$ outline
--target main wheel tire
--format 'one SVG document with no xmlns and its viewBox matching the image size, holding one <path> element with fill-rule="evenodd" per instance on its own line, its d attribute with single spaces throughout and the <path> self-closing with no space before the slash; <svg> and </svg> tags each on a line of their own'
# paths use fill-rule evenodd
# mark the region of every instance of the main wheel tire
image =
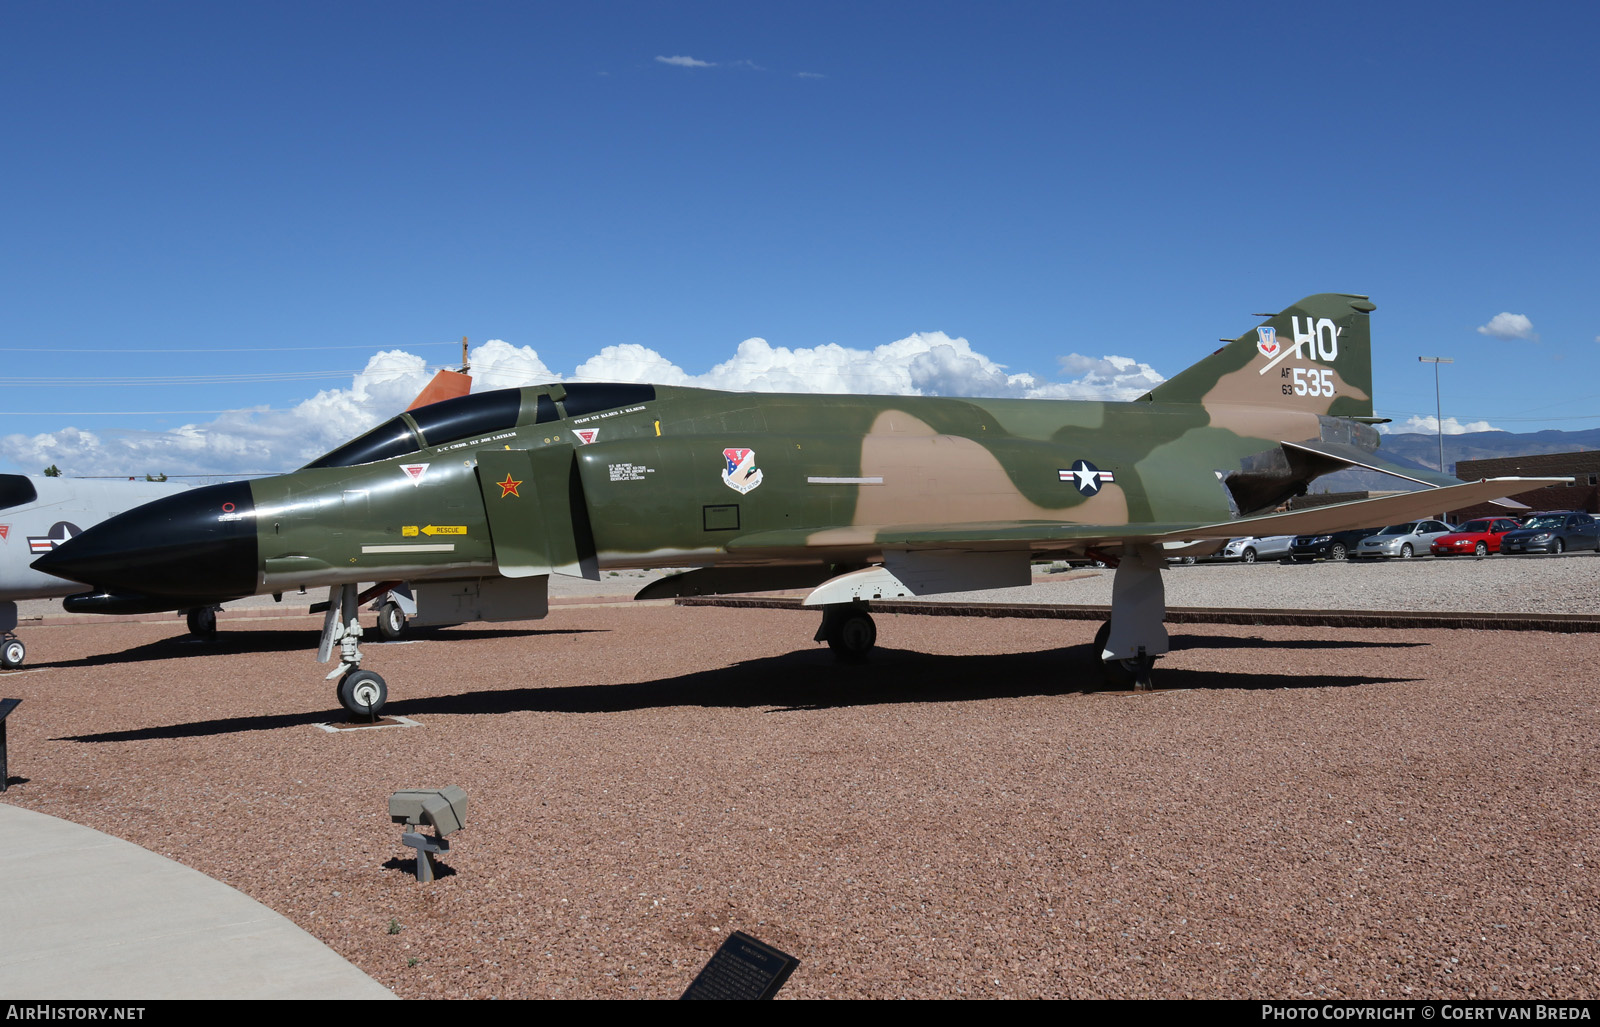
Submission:
<svg viewBox="0 0 1600 1027">
<path fill-rule="evenodd" d="M 1475 556 L 1480 557 L 1485 557 L 1488 553 L 1488 548 L 1486 542 L 1480 541 L 1476 543 L 1474 551 Z"/>
<path fill-rule="evenodd" d="M 1329 554 L 1330 561 L 1337 561 L 1341 562 L 1346 560 L 1348 556 L 1348 551 L 1346 547 L 1343 543 L 1335 543 L 1330 547 Z"/>
<path fill-rule="evenodd" d="M 1556 538 L 1552 543 L 1551 550 L 1552 554 L 1558 555 L 1563 553 L 1565 547 L 1562 539 Z"/>
<path fill-rule="evenodd" d="M 1414 549 L 1410 543 L 1406 543 L 1402 545 L 1400 552 L 1400 557 L 1403 559 L 1411 559 L 1414 555 Z"/>
<path fill-rule="evenodd" d="M 839 659 L 851 661 L 863 661 L 876 643 L 876 626 L 870 615 L 861 610 L 851 610 L 832 618 L 826 626 L 826 641 Z"/>
<path fill-rule="evenodd" d="M 1093 643 L 1095 660 L 1100 661 L 1108 643 L 1112 623 L 1108 620 L 1101 625 L 1097 631 Z"/>
<path fill-rule="evenodd" d="M 386 641 L 399 641 L 405 636 L 407 624 L 405 613 L 397 604 L 391 601 L 383 604 L 378 611 L 377 626 L 380 636 Z"/>
<path fill-rule="evenodd" d="M 217 633 L 216 611 L 214 607 L 206 606 L 193 608 L 186 611 L 186 622 L 188 630 L 195 638 L 210 640 L 215 638 Z"/>
<path fill-rule="evenodd" d="M 1148 690 L 1151 686 L 1151 676 L 1155 658 L 1147 656 L 1126 659 L 1102 661 L 1102 677 L 1108 687 L 1120 689 Z"/>
<path fill-rule="evenodd" d="M 7 669 L 15 669 L 23 665 L 26 653 L 25 646 L 21 640 L 13 638 L 6 640 L 0 650 L 0 665 Z"/>
<path fill-rule="evenodd" d="M 1241 555 L 1241 562 L 1248 564 L 1252 564 L 1256 562 L 1257 554 L 1253 548 L 1246 548 Z"/>
<path fill-rule="evenodd" d="M 342 707 L 354 716 L 375 718 L 387 701 L 387 688 L 383 678 L 374 672 L 363 670 L 353 670 L 341 678 L 337 690 L 338 699 Z"/>
</svg>

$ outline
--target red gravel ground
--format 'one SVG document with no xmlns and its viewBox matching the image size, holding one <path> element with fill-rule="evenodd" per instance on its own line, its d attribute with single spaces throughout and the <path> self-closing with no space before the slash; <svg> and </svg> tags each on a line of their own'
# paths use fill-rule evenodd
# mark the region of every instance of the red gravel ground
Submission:
<svg viewBox="0 0 1600 1027">
<path fill-rule="evenodd" d="M 636 605 L 556 607 L 542 623 L 456 628 L 408 645 L 367 645 L 368 665 L 388 677 L 392 712 L 423 726 L 329 734 L 312 725 L 334 716 L 333 688 L 312 659 L 318 620 L 225 620 L 218 644 L 179 641 L 180 628 L 154 622 L 30 627 L 28 669 L 0 677 L 0 694 L 25 699 L 10 721 L 11 802 L 123 837 L 202 871 L 279 910 L 403 997 L 677 997 L 730 929 L 741 929 L 801 959 L 783 997 L 1596 997 L 1598 711 L 1591 635 L 1184 626 L 1159 670 L 1165 690 L 1141 696 L 1083 692 L 1093 623 L 880 616 L 879 650 L 869 667 L 838 666 L 811 638 L 814 614 Z M 441 880 L 420 886 L 385 805 L 394 789 L 461 784 L 471 803 Z"/>
</svg>

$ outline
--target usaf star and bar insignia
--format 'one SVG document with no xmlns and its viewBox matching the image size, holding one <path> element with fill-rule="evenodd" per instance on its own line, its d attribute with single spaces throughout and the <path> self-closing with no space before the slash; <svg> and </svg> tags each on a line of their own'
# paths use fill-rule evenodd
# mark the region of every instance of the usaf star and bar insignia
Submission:
<svg viewBox="0 0 1600 1027">
<path fill-rule="evenodd" d="M 1060 469 L 1058 473 L 1060 482 L 1071 482 L 1081 495 L 1090 496 L 1098 494 L 1103 485 L 1114 482 L 1114 472 L 1106 470 L 1101 470 L 1087 460 L 1080 459 L 1075 461 L 1070 469 Z"/>
</svg>

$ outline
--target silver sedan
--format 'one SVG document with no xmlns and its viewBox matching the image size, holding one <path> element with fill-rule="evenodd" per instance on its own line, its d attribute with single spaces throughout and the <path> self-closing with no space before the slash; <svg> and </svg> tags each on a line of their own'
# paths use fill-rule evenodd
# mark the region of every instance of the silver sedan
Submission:
<svg viewBox="0 0 1600 1027">
<path fill-rule="evenodd" d="M 1387 526 L 1378 534 L 1362 539 L 1353 555 L 1359 558 L 1395 557 L 1406 559 L 1429 553 L 1431 544 L 1437 537 L 1456 531 L 1454 527 L 1442 521 L 1434 520 L 1425 520 Z"/>
</svg>

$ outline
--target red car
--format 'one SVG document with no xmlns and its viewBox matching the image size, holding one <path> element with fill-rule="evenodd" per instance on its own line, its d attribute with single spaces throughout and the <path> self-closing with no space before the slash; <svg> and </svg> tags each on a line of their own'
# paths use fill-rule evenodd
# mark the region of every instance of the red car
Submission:
<svg viewBox="0 0 1600 1027">
<path fill-rule="evenodd" d="M 1429 545 L 1433 556 L 1462 555 L 1470 554 L 1480 556 L 1500 552 L 1501 539 L 1506 533 L 1521 528 L 1520 522 L 1510 518 L 1489 518 L 1472 520 L 1460 526 L 1455 532 L 1438 537 Z"/>
</svg>

